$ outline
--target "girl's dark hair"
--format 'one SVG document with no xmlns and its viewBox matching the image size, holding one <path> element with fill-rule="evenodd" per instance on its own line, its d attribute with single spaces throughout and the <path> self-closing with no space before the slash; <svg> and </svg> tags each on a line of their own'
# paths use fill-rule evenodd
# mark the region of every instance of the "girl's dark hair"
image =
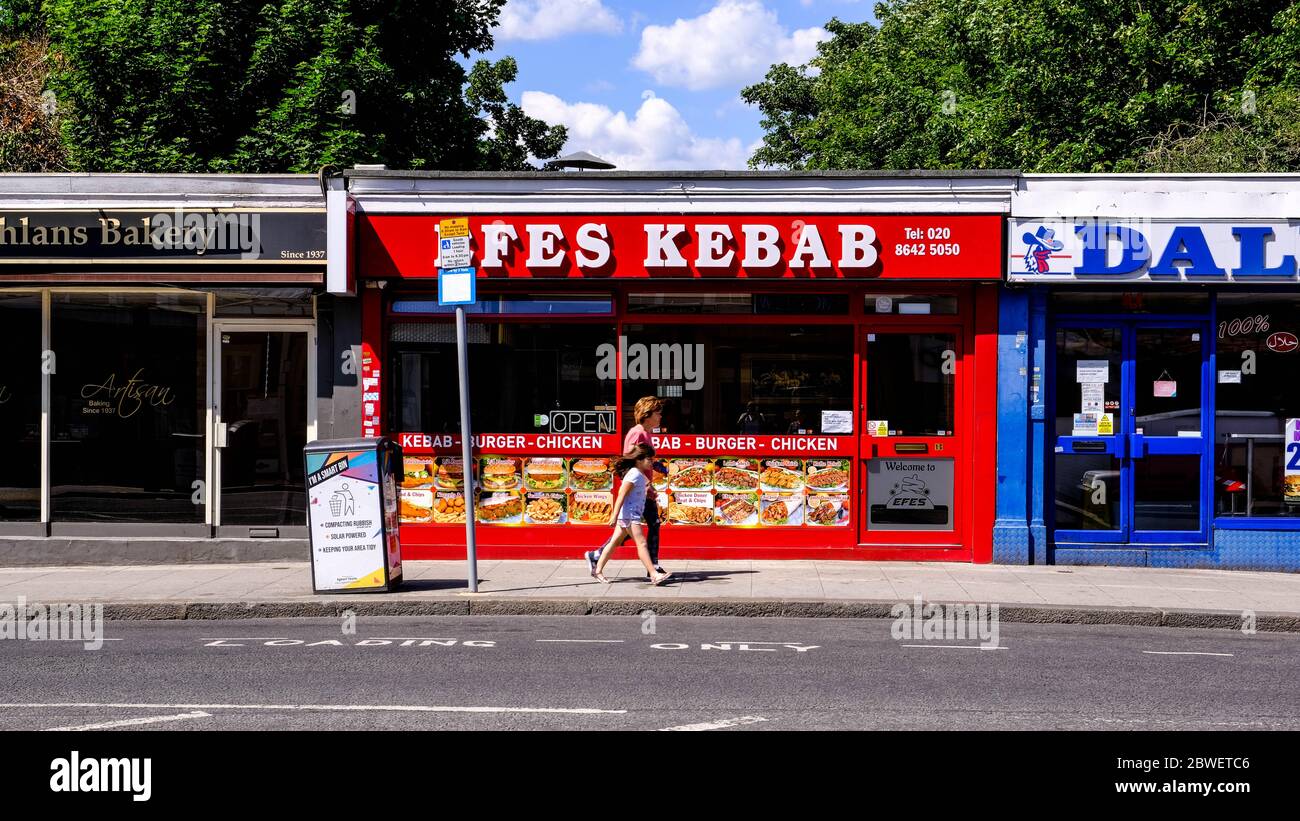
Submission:
<svg viewBox="0 0 1300 821">
<path fill-rule="evenodd" d="M 635 462 L 648 457 L 653 458 L 655 454 L 653 447 L 643 443 L 635 445 L 624 454 L 618 465 L 617 471 L 620 475 L 629 469 L 634 466 Z"/>
</svg>

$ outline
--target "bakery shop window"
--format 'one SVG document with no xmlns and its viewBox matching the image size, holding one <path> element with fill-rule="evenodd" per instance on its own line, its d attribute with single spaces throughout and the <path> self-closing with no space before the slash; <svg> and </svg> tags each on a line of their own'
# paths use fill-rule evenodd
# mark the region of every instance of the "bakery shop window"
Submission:
<svg viewBox="0 0 1300 821">
<path fill-rule="evenodd" d="M 1300 517 L 1300 403 L 1300 380 L 1295 376 L 1300 366 L 1300 296 L 1274 296 L 1255 294 L 1220 294 L 1217 301 L 1216 328 L 1216 403 L 1215 510 L 1219 517 Z"/>
<path fill-rule="evenodd" d="M 0 337 L 5 355 L 0 365 L 0 447 L 7 456 L 5 469 L 0 475 L 0 521 L 37 521 L 40 517 L 40 464 L 42 371 L 41 367 L 42 299 L 40 293 L 0 293 Z"/>
<path fill-rule="evenodd" d="M 555 411 L 575 412 L 561 417 L 585 426 L 610 427 L 616 398 L 615 361 L 617 342 L 613 324 L 492 322 L 471 322 L 467 325 L 471 398 L 472 429 L 476 433 L 524 433 L 551 432 L 560 417 Z M 431 433 L 454 433 L 460 430 L 456 336 L 454 324 L 444 322 L 394 322 L 391 327 L 388 361 L 389 385 L 388 430 Z M 567 432 L 614 432 L 594 429 Z"/>
<path fill-rule="evenodd" d="M 54 292 L 51 297 L 51 346 L 58 365 L 51 376 L 51 433 L 50 452 L 52 521 L 123 523 L 200 523 L 204 521 L 206 402 L 206 295 L 197 294 L 87 294 Z"/>
<path fill-rule="evenodd" d="M 782 324 L 704 325 L 682 324 L 626 324 L 624 328 L 625 381 L 622 425 L 624 430 L 636 423 L 631 419 L 634 398 L 653 395 L 666 400 L 660 432 L 673 433 L 784 435 L 847 434 L 854 432 L 843 427 L 844 420 L 851 419 L 852 395 L 853 331 L 849 326 Z"/>
</svg>

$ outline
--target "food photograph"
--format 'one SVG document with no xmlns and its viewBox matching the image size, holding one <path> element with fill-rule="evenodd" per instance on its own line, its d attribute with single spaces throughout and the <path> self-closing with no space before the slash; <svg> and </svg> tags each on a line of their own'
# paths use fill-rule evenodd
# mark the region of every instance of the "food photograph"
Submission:
<svg viewBox="0 0 1300 821">
<path fill-rule="evenodd" d="M 713 486 L 712 474 L 714 465 L 713 460 L 696 458 L 670 459 L 668 464 L 669 488 L 674 491 L 681 491 L 710 490 Z"/>
<path fill-rule="evenodd" d="M 399 520 L 404 523 L 427 523 L 433 520 L 434 497 L 432 490 L 422 489 L 414 489 L 402 487 L 399 493 Z"/>
<path fill-rule="evenodd" d="M 760 482 L 759 465 L 758 461 L 753 459 L 723 458 L 718 461 L 718 466 L 713 475 L 714 488 L 719 491 L 752 492 L 758 490 Z"/>
<path fill-rule="evenodd" d="M 613 486 L 613 472 L 610 458 L 582 458 L 571 461 L 569 473 L 569 485 L 573 490 L 582 491 L 593 491 L 610 490 Z"/>
<path fill-rule="evenodd" d="M 465 500 L 463 494 L 459 492 L 438 492 L 434 501 L 431 519 L 432 522 L 442 524 L 465 524 L 466 520 L 465 511 Z"/>
<path fill-rule="evenodd" d="M 476 505 L 475 516 L 477 522 L 487 524 L 503 525 L 510 524 L 519 524 L 523 517 L 524 498 L 517 492 L 508 491 L 490 492 L 484 491 L 480 496 Z"/>
<path fill-rule="evenodd" d="M 804 487 L 805 481 L 804 466 L 802 461 L 797 459 L 767 459 L 762 461 L 762 469 L 759 475 L 760 487 L 763 491 L 782 492 L 800 492 Z"/>
<path fill-rule="evenodd" d="M 435 486 L 440 490 L 461 490 L 464 486 L 464 468 L 462 459 L 458 457 L 438 457 L 437 462 L 437 467 L 435 475 Z"/>
<path fill-rule="evenodd" d="M 569 522 L 577 524 L 606 525 L 612 512 L 613 506 L 613 494 L 608 492 L 573 491 L 570 495 L 568 511 Z"/>
<path fill-rule="evenodd" d="M 807 524 L 813 526 L 842 526 L 848 524 L 849 519 L 848 496 L 844 494 L 810 494 L 806 501 L 806 508 L 805 519 Z"/>
<path fill-rule="evenodd" d="M 566 513 L 567 497 L 563 491 L 557 492 L 544 492 L 530 492 L 526 494 L 525 521 L 529 524 L 547 525 L 562 524 L 567 521 Z"/>
<path fill-rule="evenodd" d="M 519 460 L 514 458 L 494 456 L 480 458 L 479 484 L 484 491 L 513 490 L 519 488 Z"/>
<path fill-rule="evenodd" d="M 564 459 L 557 457 L 535 457 L 526 460 L 524 467 L 524 479 L 526 487 L 531 490 L 563 490 L 567 482 L 567 476 L 564 466 Z"/>
<path fill-rule="evenodd" d="M 743 493 L 717 493 L 716 498 L 716 523 L 725 526 L 754 526 L 758 524 L 759 514 L 758 499 L 756 495 Z"/>
<path fill-rule="evenodd" d="M 435 483 L 434 478 L 435 466 L 433 457 L 427 456 L 408 456 L 403 458 L 403 471 L 402 488 L 423 488 L 432 487 Z"/>
<path fill-rule="evenodd" d="M 809 492 L 823 492 L 846 491 L 849 486 L 849 460 L 808 460 L 805 483 Z"/>
<path fill-rule="evenodd" d="M 761 498 L 760 524 L 767 527 L 790 526 L 798 526 L 803 524 L 804 504 L 803 494 L 787 493 L 776 494 L 764 493 Z"/>
<path fill-rule="evenodd" d="M 671 523 L 686 525 L 711 525 L 715 519 L 713 493 L 706 491 L 673 491 L 668 506 L 668 519 Z"/>
</svg>

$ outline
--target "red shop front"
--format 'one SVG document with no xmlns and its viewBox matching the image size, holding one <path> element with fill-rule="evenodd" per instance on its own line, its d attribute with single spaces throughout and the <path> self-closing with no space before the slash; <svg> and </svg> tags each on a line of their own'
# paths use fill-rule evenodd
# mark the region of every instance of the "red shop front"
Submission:
<svg viewBox="0 0 1300 821">
<path fill-rule="evenodd" d="M 356 218 L 356 261 L 363 303 L 364 435 L 393 435 L 405 453 L 401 538 L 410 559 L 450 559 L 465 555 L 461 481 L 475 481 L 480 557 L 501 559 L 572 557 L 602 542 L 617 483 L 615 463 L 637 399 L 650 395 L 664 400 L 663 426 L 654 431 L 664 559 L 813 558 L 990 561 L 995 477 L 996 331 L 1002 233 L 999 215 L 515 213 L 361 213 Z M 436 300 L 439 220 L 468 215 L 479 287 L 468 321 L 475 464 L 461 465 L 454 322 Z"/>
</svg>

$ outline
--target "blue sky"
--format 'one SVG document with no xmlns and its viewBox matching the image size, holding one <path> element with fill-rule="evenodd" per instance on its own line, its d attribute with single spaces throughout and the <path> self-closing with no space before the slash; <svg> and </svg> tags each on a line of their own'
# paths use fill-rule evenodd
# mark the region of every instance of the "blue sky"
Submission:
<svg viewBox="0 0 1300 821">
<path fill-rule="evenodd" d="M 822 26 L 834 16 L 847 21 L 873 20 L 874 0 L 536 0 L 509 0 L 495 31 L 496 47 L 487 57 L 516 56 L 520 78 L 507 91 L 529 114 L 569 126 L 570 140 L 564 151 L 587 150 L 616 163 L 622 169 L 742 169 L 761 136 L 759 113 L 739 100 L 740 89 L 761 79 L 773 62 L 803 63 L 814 54 L 816 42 L 829 36 Z"/>
</svg>

